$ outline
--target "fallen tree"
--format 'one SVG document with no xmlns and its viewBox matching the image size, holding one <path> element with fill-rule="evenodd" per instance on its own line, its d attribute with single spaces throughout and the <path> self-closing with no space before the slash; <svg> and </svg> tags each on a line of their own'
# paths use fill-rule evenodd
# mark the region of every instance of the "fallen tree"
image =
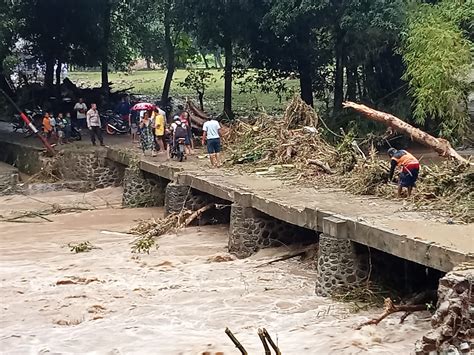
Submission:
<svg viewBox="0 0 474 355">
<path fill-rule="evenodd" d="M 364 105 L 348 101 L 343 103 L 343 108 L 351 108 L 363 114 L 368 118 L 374 121 L 379 122 L 395 130 L 408 136 L 413 140 L 430 148 L 437 152 L 440 156 L 452 158 L 464 163 L 469 162 L 457 153 L 448 141 L 442 138 L 436 138 L 421 130 L 388 113 L 375 110 Z"/>
</svg>

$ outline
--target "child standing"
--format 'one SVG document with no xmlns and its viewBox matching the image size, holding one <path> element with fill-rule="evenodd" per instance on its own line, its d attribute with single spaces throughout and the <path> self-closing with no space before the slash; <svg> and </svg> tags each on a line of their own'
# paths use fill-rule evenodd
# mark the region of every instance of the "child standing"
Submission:
<svg viewBox="0 0 474 355">
<path fill-rule="evenodd" d="M 65 127 L 66 125 L 64 121 L 63 114 L 61 113 L 59 113 L 56 122 L 56 131 L 58 139 L 58 144 L 62 145 L 63 144 L 65 143 Z"/>
</svg>

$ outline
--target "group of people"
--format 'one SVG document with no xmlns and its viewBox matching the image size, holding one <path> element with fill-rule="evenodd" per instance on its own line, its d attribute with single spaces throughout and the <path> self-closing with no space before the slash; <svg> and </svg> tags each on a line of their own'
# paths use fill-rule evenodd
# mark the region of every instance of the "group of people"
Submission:
<svg viewBox="0 0 474 355">
<path fill-rule="evenodd" d="M 69 111 L 65 115 L 61 112 L 57 114 L 57 117 L 53 117 L 50 112 L 46 112 L 43 117 L 42 126 L 43 134 L 48 141 L 55 139 L 58 144 L 65 144 L 71 142 L 73 127 L 80 129 L 85 128 L 89 129 L 91 140 L 93 145 L 96 145 L 96 140 L 99 140 L 101 146 L 104 146 L 103 136 L 102 136 L 100 116 L 95 103 L 92 103 L 89 110 L 81 97 L 73 109 L 74 113 L 76 117 L 73 119 Z"/>
<path fill-rule="evenodd" d="M 69 112 L 64 117 L 63 113 L 59 113 L 56 118 L 49 114 L 47 111 L 43 117 L 42 125 L 44 137 L 49 141 L 53 139 L 57 139 L 58 144 L 64 144 L 69 142 L 71 138 L 72 125 L 71 116 Z"/>
</svg>

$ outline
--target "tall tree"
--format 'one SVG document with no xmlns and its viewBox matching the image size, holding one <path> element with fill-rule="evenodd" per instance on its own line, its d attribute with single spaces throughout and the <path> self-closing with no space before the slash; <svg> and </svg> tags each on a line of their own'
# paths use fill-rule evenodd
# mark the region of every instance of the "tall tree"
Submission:
<svg viewBox="0 0 474 355">
<path fill-rule="evenodd" d="M 467 111 L 468 76 L 472 68 L 473 57 L 472 52 L 474 45 L 469 38 L 472 34 L 472 27 L 474 16 L 474 9 L 471 1 L 457 0 L 444 0 L 435 5 L 420 4 L 411 10 L 408 21 L 408 27 L 402 51 L 407 70 L 405 76 L 410 85 L 410 92 L 414 99 L 414 115 L 416 123 L 436 126 L 433 127 L 440 136 L 454 140 L 467 135 L 469 128 L 469 117 Z"/>
<path fill-rule="evenodd" d="M 16 38 L 16 34 L 18 23 L 17 7 L 16 3 L 8 0 L 0 0 L 0 88 L 4 90 L 9 95 L 13 97 L 14 93 L 8 82 L 5 65 L 5 61 L 10 54 Z"/>
<path fill-rule="evenodd" d="M 217 46 L 223 48 L 225 60 L 224 69 L 224 114 L 229 118 L 233 118 L 232 103 L 232 95 L 233 69 L 235 57 L 234 50 L 236 46 L 245 42 L 249 34 L 249 28 L 248 24 L 256 6 L 261 2 L 258 0 L 254 1 L 248 0 L 180 0 L 182 5 L 183 13 L 183 18 L 187 19 L 190 23 L 189 28 L 192 28 L 195 35 L 200 45 L 207 47 Z"/>
</svg>

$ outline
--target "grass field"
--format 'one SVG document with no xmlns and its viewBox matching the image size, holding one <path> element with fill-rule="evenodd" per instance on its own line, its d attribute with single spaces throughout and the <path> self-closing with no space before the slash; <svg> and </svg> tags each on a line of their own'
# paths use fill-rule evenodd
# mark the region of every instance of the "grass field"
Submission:
<svg viewBox="0 0 474 355">
<path fill-rule="evenodd" d="M 166 72 L 162 70 L 151 70 L 149 71 L 136 71 L 130 74 L 119 72 L 109 74 L 109 80 L 114 83 L 112 89 L 116 90 L 133 87 L 132 93 L 147 95 L 157 99 L 161 96 L 161 92 Z M 276 94 L 259 92 L 251 93 L 239 93 L 240 89 L 238 85 L 234 85 L 233 92 L 233 108 L 236 113 L 243 115 L 262 109 L 268 112 L 279 112 L 283 110 L 286 102 L 280 102 Z M 224 89 L 223 70 L 211 69 L 215 81 L 210 86 L 204 97 L 205 110 L 218 112 L 222 110 L 223 104 Z M 183 81 L 187 74 L 187 70 L 177 70 L 174 75 L 170 95 L 175 98 L 182 99 L 188 97 L 197 103 L 198 102 L 197 95 L 193 90 L 179 86 L 179 83 Z M 101 79 L 100 72 L 69 72 L 69 78 L 78 85 L 82 87 L 93 87 L 100 86 Z M 297 87 L 297 80 L 288 80 L 288 87 Z"/>
</svg>

